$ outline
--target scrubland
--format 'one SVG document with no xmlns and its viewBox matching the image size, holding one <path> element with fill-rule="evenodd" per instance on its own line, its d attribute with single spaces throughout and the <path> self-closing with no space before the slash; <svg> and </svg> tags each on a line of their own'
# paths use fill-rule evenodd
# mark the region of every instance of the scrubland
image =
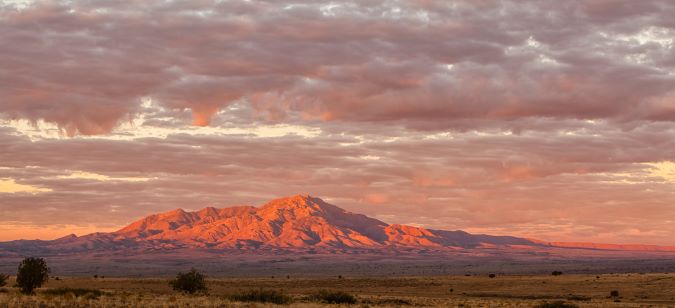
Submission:
<svg viewBox="0 0 675 308">
<path fill-rule="evenodd" d="M 33 296 L 22 295 L 13 288 L 4 288 L 0 293 L 0 307 L 267 307 L 276 306 L 313 307 L 320 306 L 389 307 L 420 306 L 469 307 L 535 307 L 544 303 L 562 302 L 580 307 L 666 307 L 675 305 L 675 274 L 630 274 L 568 275 L 564 274 L 559 276 L 541 275 L 537 276 L 501 275 L 491 278 L 487 275 L 385 278 L 349 277 L 338 277 L 308 278 L 287 276 L 262 278 L 224 278 L 208 280 L 208 294 L 187 295 L 174 292 L 167 282 L 170 278 L 125 278 L 61 277 L 57 280 L 53 278 Z M 340 292 L 352 295 L 357 299 L 355 304 L 330 304 L 314 296 L 321 290 L 329 292 Z M 279 304 L 260 302 L 271 296 L 252 297 L 253 302 L 241 302 L 248 298 L 241 295 L 256 290 L 269 290 L 290 300 Z M 11 278 L 8 285 L 12 285 Z"/>
</svg>

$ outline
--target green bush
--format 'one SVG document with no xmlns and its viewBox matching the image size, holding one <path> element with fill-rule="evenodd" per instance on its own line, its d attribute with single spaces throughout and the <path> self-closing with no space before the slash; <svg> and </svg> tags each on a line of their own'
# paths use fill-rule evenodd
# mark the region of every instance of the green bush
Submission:
<svg viewBox="0 0 675 308">
<path fill-rule="evenodd" d="M 7 281 L 9 277 L 8 275 L 0 273 L 0 287 L 2 287 L 6 285 L 7 283 Z"/>
<path fill-rule="evenodd" d="M 288 304 L 292 303 L 292 298 L 286 295 L 279 291 L 273 290 L 268 290 L 260 289 L 258 290 L 251 290 L 245 291 L 235 294 L 228 296 L 228 300 L 229 299 L 233 301 L 248 302 L 270 303 L 279 304 Z"/>
<path fill-rule="evenodd" d="M 322 290 L 310 296 L 312 300 L 329 304 L 355 304 L 358 300 L 352 295 L 344 292 L 338 291 L 334 291 Z"/>
<path fill-rule="evenodd" d="M 55 296 L 64 296 L 68 294 L 72 294 L 75 298 L 76 297 L 97 298 L 101 296 L 107 294 L 104 292 L 96 289 L 76 288 L 69 288 L 65 287 L 63 288 L 49 289 L 41 292 L 42 294 Z"/>
<path fill-rule="evenodd" d="M 574 304 L 563 302 L 565 301 L 556 301 L 552 302 L 544 302 L 533 307 L 536 308 L 578 308 L 578 306 Z"/>
<path fill-rule="evenodd" d="M 34 258 L 25 258 L 19 266 L 16 279 L 16 286 L 20 288 L 21 292 L 25 294 L 34 294 L 34 290 L 40 287 L 48 281 L 50 270 L 47 266 L 46 261 L 41 258 Z"/>
<path fill-rule="evenodd" d="M 189 294 L 193 294 L 199 292 L 207 292 L 207 289 L 205 281 L 205 276 L 197 271 L 196 269 L 192 268 L 189 272 L 185 273 L 178 273 L 175 279 L 170 281 L 169 283 L 173 288 L 174 290 L 184 292 Z"/>
</svg>

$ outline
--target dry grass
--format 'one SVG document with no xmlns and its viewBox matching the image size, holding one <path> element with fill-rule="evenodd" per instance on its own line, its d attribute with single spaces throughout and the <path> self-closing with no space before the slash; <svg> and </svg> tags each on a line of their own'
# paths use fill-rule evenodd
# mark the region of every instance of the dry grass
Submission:
<svg viewBox="0 0 675 308">
<path fill-rule="evenodd" d="M 311 301 L 311 295 L 323 289 L 355 295 L 358 300 L 357 306 L 384 307 L 417 306 L 472 307 L 532 307 L 545 301 L 550 302 L 563 301 L 582 307 L 654 307 L 675 305 L 675 274 L 621 274 L 617 275 L 600 275 L 600 279 L 593 275 L 531 276 L 500 276 L 491 279 L 486 276 L 407 277 L 403 278 L 270 278 L 241 278 L 213 279 L 208 281 L 209 295 L 191 296 L 174 293 L 167 282 L 169 278 L 157 279 L 107 278 L 103 279 L 63 277 L 58 281 L 52 279 L 45 288 L 84 288 L 104 291 L 99 297 L 85 296 L 76 296 L 67 292 L 40 292 L 35 296 L 20 295 L 15 289 L 8 288 L 8 292 L 0 293 L 0 307 L 272 307 L 277 305 L 265 303 L 244 303 L 231 300 L 231 295 L 242 291 L 266 289 L 277 290 L 293 298 L 292 307 L 323 307 L 336 306 Z M 618 290 L 621 297 L 609 297 L 611 290 Z"/>
</svg>

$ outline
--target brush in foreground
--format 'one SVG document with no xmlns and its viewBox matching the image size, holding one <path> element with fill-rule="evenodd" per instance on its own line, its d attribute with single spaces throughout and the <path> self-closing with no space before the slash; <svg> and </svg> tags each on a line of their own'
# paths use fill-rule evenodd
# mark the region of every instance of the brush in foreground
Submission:
<svg viewBox="0 0 675 308">
<path fill-rule="evenodd" d="M 335 291 L 322 290 L 310 296 L 310 299 L 314 301 L 330 304 L 354 304 L 358 301 L 354 296 L 345 292 Z"/>
<path fill-rule="evenodd" d="M 6 284 L 9 277 L 8 275 L 0 273 L 0 287 L 4 287 Z"/>
<path fill-rule="evenodd" d="M 179 291 L 190 294 L 194 294 L 198 292 L 206 293 L 208 290 L 206 286 L 205 280 L 205 276 L 199 272 L 193 267 L 189 272 L 185 273 L 178 273 L 175 279 L 170 281 L 169 283 L 173 288 L 174 290 Z"/>
<path fill-rule="evenodd" d="M 279 304 L 288 304 L 292 303 L 292 298 L 286 295 L 279 291 L 273 290 L 268 290 L 260 289 L 258 290 L 251 290 L 245 291 L 235 294 L 228 296 L 227 298 L 233 301 L 248 302 L 270 303 Z"/>
<path fill-rule="evenodd" d="M 544 302 L 533 307 L 536 308 L 577 308 L 579 307 L 575 304 L 567 303 L 563 301 L 556 301 L 552 302 Z"/>
<path fill-rule="evenodd" d="M 81 297 L 89 299 L 95 299 L 107 293 L 96 289 L 78 288 L 69 288 L 65 287 L 63 288 L 49 289 L 41 292 L 42 294 L 50 296 L 62 296 L 71 295 L 74 297 Z"/>
<path fill-rule="evenodd" d="M 16 281 L 16 286 L 20 288 L 21 292 L 25 294 L 34 294 L 34 290 L 41 287 L 45 283 L 48 281 L 50 270 L 47 266 L 46 261 L 42 258 L 34 258 L 26 258 L 20 263 L 17 274 Z"/>
</svg>

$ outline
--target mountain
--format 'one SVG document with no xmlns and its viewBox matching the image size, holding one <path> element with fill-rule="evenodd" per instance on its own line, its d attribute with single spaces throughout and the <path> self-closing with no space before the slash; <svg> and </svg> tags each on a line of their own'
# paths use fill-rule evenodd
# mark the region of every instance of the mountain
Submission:
<svg viewBox="0 0 675 308">
<path fill-rule="evenodd" d="M 622 245 L 579 243 L 554 243 L 508 236 L 475 235 L 460 231 L 435 230 L 395 224 L 389 224 L 360 214 L 352 213 L 313 197 L 299 195 L 274 200 L 260 207 L 242 206 L 219 209 L 210 207 L 194 212 L 187 212 L 181 209 L 145 217 L 115 232 L 109 233 L 97 233 L 81 236 L 72 235 L 50 241 L 15 241 L 0 243 L 0 254 L 55 254 L 59 255 L 86 252 L 109 252 L 142 253 L 151 251 L 168 252 L 176 250 L 199 250 L 215 252 L 238 252 L 255 251 L 259 253 L 273 252 L 339 253 L 472 252 L 497 252 L 501 254 L 516 251 L 532 253 L 558 251 L 568 251 L 577 254 L 595 251 L 648 252 L 675 253 L 675 247 L 640 245 Z"/>
<path fill-rule="evenodd" d="M 215 248 L 259 248 L 263 247 L 286 248 L 328 248 L 351 249 L 375 249 L 391 247 L 432 248 L 454 247 L 471 248 L 486 244 L 505 245 L 532 244 L 532 241 L 511 237 L 496 237 L 476 236 L 460 231 L 440 231 L 386 223 L 360 214 L 351 213 L 317 198 L 305 196 L 296 196 L 274 200 L 259 208 L 251 207 L 235 207 L 222 209 L 206 208 L 196 212 L 188 212 L 177 210 L 144 218 L 114 233 L 119 239 L 133 239 L 139 241 L 175 241 L 192 247 Z"/>
</svg>

